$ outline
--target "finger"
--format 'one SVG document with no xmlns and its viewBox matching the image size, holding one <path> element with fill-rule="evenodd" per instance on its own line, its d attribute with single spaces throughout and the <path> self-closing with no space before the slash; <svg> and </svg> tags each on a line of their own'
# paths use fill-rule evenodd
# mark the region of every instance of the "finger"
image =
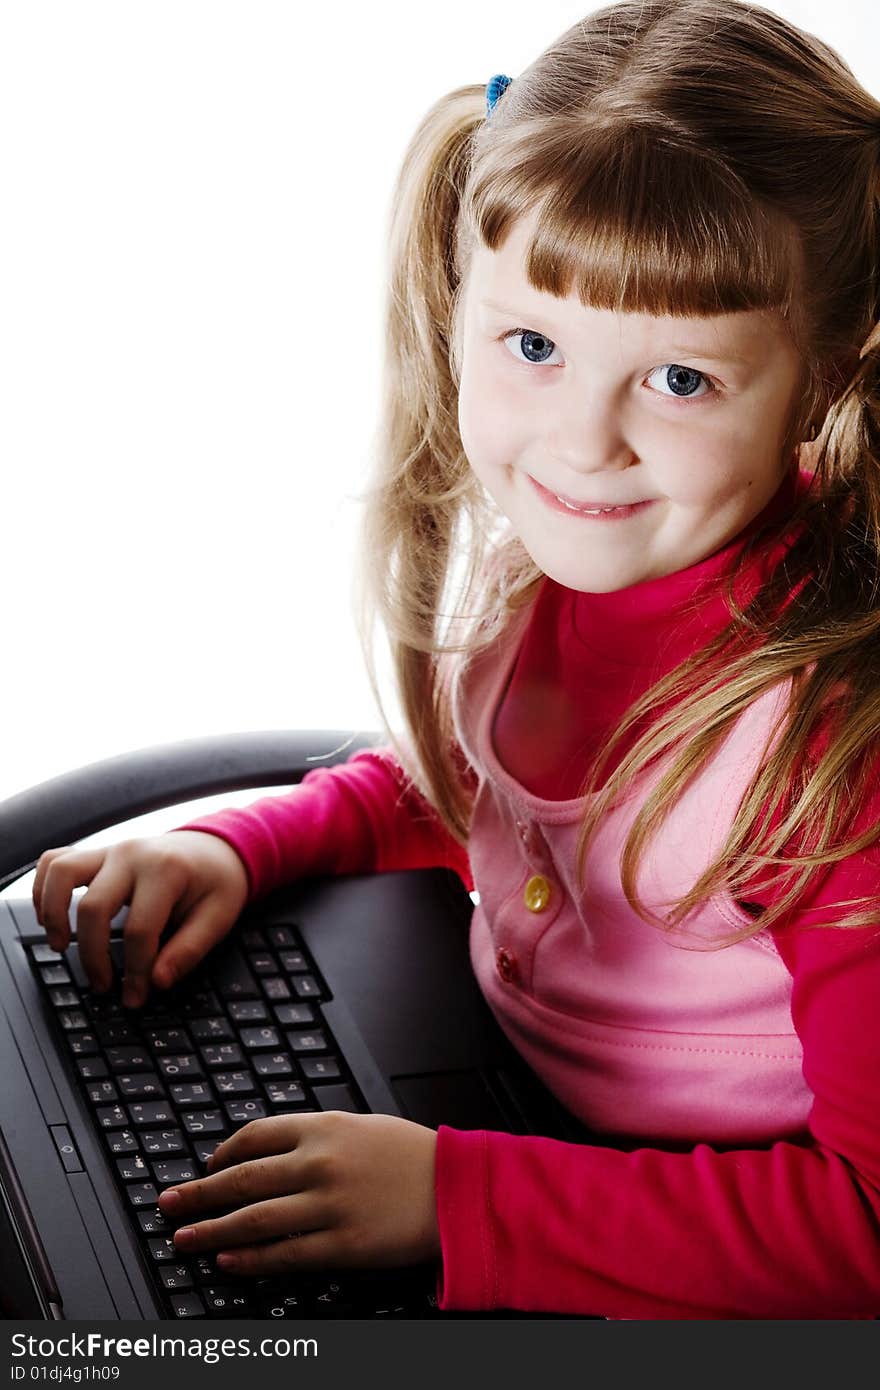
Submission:
<svg viewBox="0 0 880 1390">
<path fill-rule="evenodd" d="M 63 951 L 67 948 L 71 937 L 69 914 L 72 892 L 75 887 L 91 883 L 103 863 L 107 851 L 100 849 L 78 852 L 62 849 L 48 861 L 44 868 L 40 896 L 41 919 L 52 949 Z"/>
<path fill-rule="evenodd" d="M 286 1273 L 295 1268 L 306 1269 L 331 1268 L 340 1264 L 340 1252 L 337 1238 L 331 1230 L 313 1230 L 315 1231 L 291 1233 L 288 1237 L 257 1246 L 243 1246 L 219 1252 L 214 1258 L 218 1269 L 227 1274 L 253 1278 Z"/>
<path fill-rule="evenodd" d="M 187 1254 L 238 1246 L 251 1246 L 284 1237 L 288 1237 L 290 1232 L 310 1224 L 303 1212 L 308 1212 L 310 1200 L 295 1193 L 293 1196 L 279 1196 L 256 1202 L 230 1213 L 176 1229 L 173 1236 L 176 1249 Z"/>
<path fill-rule="evenodd" d="M 77 941 L 83 967 L 94 989 L 100 992 L 110 988 L 114 979 L 109 953 L 110 922 L 130 897 L 132 878 L 131 870 L 117 859 L 107 857 L 95 875 L 86 893 L 80 900 L 77 907 Z"/>
<path fill-rule="evenodd" d="M 167 989 L 193 969 L 222 937 L 226 935 L 231 925 L 228 909 L 220 898 L 213 895 L 201 899 L 184 918 L 174 935 L 160 950 L 153 965 L 152 980 L 159 988 Z"/>
<path fill-rule="evenodd" d="M 263 1155 L 284 1154 L 293 1151 L 301 1140 L 305 1130 L 315 1118 L 313 1114 L 312 1113 L 278 1115 L 251 1121 L 218 1145 L 210 1156 L 209 1171 L 212 1175 L 234 1165 L 239 1165 Z"/>
<path fill-rule="evenodd" d="M 177 1185 L 164 1191 L 159 1198 L 160 1210 L 173 1221 L 181 1225 L 186 1220 L 198 1218 L 203 1212 L 227 1208 L 239 1208 L 262 1199 L 289 1194 L 296 1186 L 295 1177 L 291 1170 L 291 1154 L 287 1152 L 251 1160 L 218 1173 Z"/>
<path fill-rule="evenodd" d="M 49 865 L 52 861 L 61 855 L 70 852 L 70 847 L 64 846 L 46 850 L 39 858 L 32 887 L 32 899 L 37 919 L 41 925 L 45 925 L 42 915 L 43 886 Z"/>
<path fill-rule="evenodd" d="M 126 920 L 124 940 L 124 956 L 125 960 L 122 1001 L 126 1007 L 137 1008 L 145 1002 L 149 993 L 151 975 L 161 933 L 168 921 L 182 890 L 180 880 L 163 869 L 151 869 L 136 877 L 128 915 Z"/>
</svg>

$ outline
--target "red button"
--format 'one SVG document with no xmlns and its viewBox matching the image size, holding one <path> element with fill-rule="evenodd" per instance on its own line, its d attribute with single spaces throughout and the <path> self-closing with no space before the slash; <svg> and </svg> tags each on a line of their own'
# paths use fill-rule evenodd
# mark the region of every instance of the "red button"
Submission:
<svg viewBox="0 0 880 1390">
<path fill-rule="evenodd" d="M 499 976 L 506 982 L 510 982 L 515 979 L 517 972 L 517 964 L 515 955 L 504 947 L 500 947 L 497 951 L 496 956 L 496 965 Z"/>
</svg>

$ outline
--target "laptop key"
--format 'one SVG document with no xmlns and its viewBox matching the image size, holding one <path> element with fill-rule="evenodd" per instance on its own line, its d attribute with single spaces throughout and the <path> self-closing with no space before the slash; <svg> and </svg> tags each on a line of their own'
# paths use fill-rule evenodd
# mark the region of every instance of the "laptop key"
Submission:
<svg viewBox="0 0 880 1390">
<path fill-rule="evenodd" d="M 67 1041 L 71 1051 L 75 1057 L 96 1056 L 99 1052 L 97 1039 L 92 1032 L 72 1032 L 67 1034 Z"/>
<path fill-rule="evenodd" d="M 118 1022 L 123 1023 L 128 1015 L 124 1009 L 118 996 L 112 992 L 100 995 L 91 993 L 89 985 L 81 984 L 77 978 L 77 983 L 83 991 L 81 1001 L 83 1006 L 95 1023 L 102 1022 Z"/>
<path fill-rule="evenodd" d="M 141 1183 L 127 1184 L 125 1189 L 128 1202 L 132 1207 L 156 1206 L 158 1198 L 158 1192 L 153 1182 L 143 1182 Z"/>
<path fill-rule="evenodd" d="M 172 1184 L 193 1180 L 199 1176 L 194 1163 L 192 1159 L 162 1160 L 155 1161 L 152 1165 L 155 1180 L 165 1186 Z"/>
<path fill-rule="evenodd" d="M 294 1069 L 291 1057 L 286 1053 L 268 1053 L 266 1054 L 255 1054 L 251 1059 L 251 1063 L 257 1075 L 263 1077 L 281 1076 L 294 1074 Z"/>
<path fill-rule="evenodd" d="M 175 1105 L 193 1107 L 204 1105 L 214 1105 L 215 1097 L 211 1086 L 205 1081 L 175 1083 L 170 1086 L 171 1095 Z"/>
<path fill-rule="evenodd" d="M 103 1046 L 120 1045 L 125 1044 L 129 1045 L 138 1044 L 140 1040 L 137 1031 L 127 1023 L 116 1021 L 96 1022 L 93 1030 Z"/>
<path fill-rule="evenodd" d="M 210 1255 L 200 1255 L 193 1257 L 191 1263 L 195 1279 L 200 1284 L 214 1284 L 220 1282 L 221 1276 L 216 1266 L 214 1257 Z"/>
<path fill-rule="evenodd" d="M 247 1050 L 252 1051 L 263 1049 L 278 1049 L 281 1045 L 281 1039 L 277 1030 L 271 1026 L 261 1027 L 242 1027 L 241 1032 L 241 1040 L 243 1045 Z"/>
<path fill-rule="evenodd" d="M 141 1026 L 146 1029 L 164 1029 L 177 1028 L 183 1026 L 183 1020 L 176 1006 L 165 994 L 152 990 L 144 1006 L 138 1012 L 138 1019 Z"/>
<path fill-rule="evenodd" d="M 338 1059 L 332 1055 L 317 1057 L 303 1057 L 300 1063 L 303 1073 L 307 1080 L 315 1082 L 340 1078 L 342 1073 Z"/>
<path fill-rule="evenodd" d="M 186 1147 L 182 1132 L 179 1128 L 174 1127 L 159 1131 L 140 1131 L 141 1145 L 144 1152 L 149 1155 L 174 1154 L 185 1152 Z"/>
<path fill-rule="evenodd" d="M 214 1151 L 225 1136 L 222 1134 L 212 1138 L 202 1138 L 191 1136 L 191 1143 L 196 1159 L 204 1170 L 208 1158 Z"/>
<path fill-rule="evenodd" d="M 124 1073 L 141 1072 L 149 1070 L 152 1064 L 152 1060 L 147 1049 L 140 1046 L 112 1046 L 106 1048 L 106 1057 L 111 1071 Z"/>
<path fill-rule="evenodd" d="M 259 992 L 254 978 L 241 954 L 236 949 L 226 953 L 214 966 L 212 972 L 214 987 L 221 998 L 233 1000 L 259 996 Z"/>
<path fill-rule="evenodd" d="M 80 995 L 75 989 L 67 987 L 50 988 L 49 996 L 52 1003 L 55 1008 L 74 1008 L 79 1006 L 80 1002 Z M 87 1026 L 87 1023 L 80 1026 Z"/>
<path fill-rule="evenodd" d="M 164 1088 L 160 1079 L 154 1072 L 143 1072 L 130 1075 L 118 1075 L 116 1079 L 121 1093 L 125 1098 L 132 1100 L 152 1100 L 162 1098 L 164 1094 Z"/>
<path fill-rule="evenodd" d="M 255 1094 L 256 1086 L 252 1074 L 246 1070 L 214 1073 L 214 1083 L 219 1094 L 227 1096 L 247 1096 Z"/>
<path fill-rule="evenodd" d="M 309 1025 L 317 1022 L 313 1006 L 306 1003 L 291 1003 L 287 1004 L 277 1004 L 274 1009 L 275 1016 L 282 1026 L 299 1025 Z"/>
<path fill-rule="evenodd" d="M 90 1101 L 96 1104 L 105 1104 L 119 1100 L 119 1094 L 115 1082 L 108 1080 L 96 1080 L 87 1082 L 85 1089 Z"/>
<path fill-rule="evenodd" d="M 295 947 L 297 944 L 297 938 L 288 926 L 275 926 L 268 929 L 267 933 L 270 943 L 277 948 L 282 948 Z"/>
<path fill-rule="evenodd" d="M 289 1288 L 272 1287 L 269 1280 L 258 1280 L 253 1295 L 253 1316 L 259 1319 L 298 1319 L 313 1313 L 312 1303 L 304 1291 L 294 1292 Z"/>
<path fill-rule="evenodd" d="M 194 1282 L 192 1273 L 186 1264 L 170 1264 L 160 1266 L 158 1273 L 163 1287 L 167 1290 L 175 1290 L 179 1291 L 192 1289 Z"/>
<path fill-rule="evenodd" d="M 304 1104 L 306 1099 L 305 1091 L 299 1082 L 267 1082 L 266 1091 L 269 1102 L 273 1107 L 299 1105 Z"/>
<path fill-rule="evenodd" d="M 171 1236 L 161 1236 L 146 1240 L 151 1259 L 156 1263 L 179 1262 L 179 1252 L 177 1251 Z"/>
<path fill-rule="evenodd" d="M 203 1070 L 198 1058 L 194 1053 L 181 1054 L 159 1055 L 157 1059 L 158 1065 L 163 1075 L 170 1080 L 176 1080 L 180 1078 L 197 1077 L 202 1076 Z"/>
<path fill-rule="evenodd" d="M 206 1109 L 208 1110 L 188 1111 L 182 1112 L 180 1119 L 188 1135 L 194 1136 L 215 1135 L 219 1136 L 225 1133 L 226 1127 L 221 1111 L 217 1109 Z"/>
<path fill-rule="evenodd" d="M 214 1016 L 221 1012 L 221 1004 L 215 992 L 209 989 L 204 989 L 190 993 L 180 1001 L 179 1010 L 184 1019 L 190 1020 L 197 1017 Z"/>
<path fill-rule="evenodd" d="M 229 1023 L 223 1016 L 194 1019 L 190 1025 L 190 1031 L 194 1040 L 198 1043 L 207 1043 L 234 1039 L 235 1036 Z"/>
<path fill-rule="evenodd" d="M 239 1287 L 213 1284 L 215 1285 L 202 1285 L 200 1291 L 210 1315 L 218 1317 L 243 1317 L 251 1314 L 251 1302 L 247 1293 Z"/>
<path fill-rule="evenodd" d="M 323 1111 L 338 1110 L 359 1113 L 361 1109 L 350 1089 L 344 1085 L 325 1085 L 317 1086 L 314 1093 L 320 1107 Z"/>
<path fill-rule="evenodd" d="M 229 1015 L 234 1022 L 241 1023 L 259 1022 L 268 1018 L 268 1014 L 266 1006 L 260 999 L 249 1000 L 231 1001 L 228 1006 Z"/>
<path fill-rule="evenodd" d="M 135 1126 L 142 1127 L 174 1123 L 176 1117 L 168 1101 L 162 1101 L 134 1103 L 128 1107 L 131 1121 Z"/>
<path fill-rule="evenodd" d="M 124 1182 L 136 1181 L 147 1181 L 150 1176 L 150 1171 L 146 1161 L 140 1153 L 133 1153 L 129 1156 L 116 1159 L 117 1171 Z"/>
<path fill-rule="evenodd" d="M 226 1112 L 230 1122 L 236 1125 L 241 1125 L 256 1119 L 265 1118 L 267 1113 L 264 1103 L 259 1099 L 247 1099 L 243 1100 L 232 1100 L 225 1103 Z"/>
<path fill-rule="evenodd" d="M 191 1318 L 201 1318 L 205 1316 L 205 1307 L 199 1295 L 194 1292 L 171 1294 L 169 1300 L 175 1317 L 180 1319 Z"/>
<path fill-rule="evenodd" d="M 30 947 L 31 958 L 37 965 L 60 962 L 63 958 L 61 954 L 55 951 L 46 943 L 41 942 L 35 944 Z"/>
<path fill-rule="evenodd" d="M 175 1228 L 174 1224 L 169 1221 L 157 1206 L 153 1209 L 142 1208 L 137 1210 L 136 1214 L 141 1233 L 147 1235 L 157 1235 L 163 1232 L 172 1232 Z"/>
<path fill-rule="evenodd" d="M 313 1306 L 315 1315 L 344 1318 L 357 1316 L 357 1306 L 344 1284 L 331 1280 L 322 1279 L 312 1293 Z"/>
<path fill-rule="evenodd" d="M 67 1032 L 80 1030 L 84 1031 L 88 1029 L 89 1021 L 85 1013 L 79 1009 L 61 1009 L 56 1016 L 61 1027 Z"/>
<path fill-rule="evenodd" d="M 120 1104 L 115 1105 L 98 1107 L 95 1112 L 96 1119 L 101 1128 L 108 1130 L 122 1128 L 129 1124 L 129 1116 Z"/>
<path fill-rule="evenodd" d="M 283 977 L 279 976 L 265 977 L 262 980 L 264 991 L 268 998 L 274 1002 L 287 1000 L 291 997 L 289 987 Z"/>
<path fill-rule="evenodd" d="M 304 973 L 309 972 L 312 968 L 304 953 L 300 950 L 292 950 L 280 953 L 280 960 L 285 971 L 289 974 Z"/>
<path fill-rule="evenodd" d="M 115 1155 L 124 1155 L 137 1153 L 141 1148 L 137 1137 L 133 1131 L 129 1129 L 120 1130 L 107 1132 L 105 1137 L 110 1152 Z"/>
<path fill-rule="evenodd" d="M 146 1039 L 154 1052 L 178 1053 L 188 1051 L 191 1047 L 191 1040 L 186 1030 L 180 1027 L 172 1028 L 150 1027 L 145 1030 Z"/>
<path fill-rule="evenodd" d="M 328 1046 L 326 1035 L 320 1029 L 309 1031 L 287 1031 L 286 1036 L 287 1040 L 294 1053 L 304 1053 L 320 1051 L 326 1051 Z"/>
<path fill-rule="evenodd" d="M 251 953 L 246 957 L 250 968 L 255 975 L 275 975 L 278 971 L 277 961 L 271 952 Z"/>
<path fill-rule="evenodd" d="M 205 1067 L 212 1069 L 217 1068 L 234 1068 L 240 1066 L 244 1061 L 244 1056 L 241 1049 L 237 1043 L 221 1043 L 203 1046 L 200 1050 Z"/>
<path fill-rule="evenodd" d="M 321 998 L 321 990 L 318 984 L 312 975 L 307 974 L 291 976 L 291 980 L 295 992 L 298 997 L 303 999 L 310 998 Z"/>
<path fill-rule="evenodd" d="M 108 1068 L 102 1056 L 87 1056 L 85 1057 L 77 1057 L 75 1065 L 80 1076 L 85 1081 L 108 1077 Z"/>
<path fill-rule="evenodd" d="M 71 984 L 71 975 L 66 965 L 61 962 L 40 967 L 40 974 L 45 986 L 62 986 Z"/>
</svg>

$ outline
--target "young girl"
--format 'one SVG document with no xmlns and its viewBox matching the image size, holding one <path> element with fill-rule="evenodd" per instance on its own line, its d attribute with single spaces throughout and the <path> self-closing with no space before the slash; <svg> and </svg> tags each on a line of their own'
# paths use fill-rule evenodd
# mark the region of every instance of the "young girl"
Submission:
<svg viewBox="0 0 880 1390">
<path fill-rule="evenodd" d="M 193 967 L 252 900 L 301 875 L 452 865 L 479 895 L 470 934 L 473 969 L 498 1019 L 527 1061 L 598 1140 L 594 1146 L 336 1112 L 277 1116 L 248 1125 L 218 1147 L 207 1177 L 162 1194 L 181 1252 L 217 1252 L 220 1267 L 240 1274 L 437 1260 L 440 1306 L 651 1318 L 870 1318 L 880 1313 L 880 792 L 876 776 L 880 705 L 880 108 L 833 50 L 764 9 L 730 0 L 624 0 L 570 28 L 519 77 L 459 89 L 430 108 L 407 151 L 393 205 L 385 411 L 364 533 L 367 637 L 377 611 L 389 635 L 406 729 L 340 767 L 313 771 L 291 793 L 197 820 L 169 835 L 94 851 L 50 850 L 39 863 L 33 899 L 53 945 L 63 948 L 72 887 L 90 884 L 77 909 L 82 955 L 97 986 L 109 983 L 108 920 L 128 901 L 126 996 L 132 1005 Z M 170 919 L 181 925 L 157 955 L 159 934 Z"/>
</svg>

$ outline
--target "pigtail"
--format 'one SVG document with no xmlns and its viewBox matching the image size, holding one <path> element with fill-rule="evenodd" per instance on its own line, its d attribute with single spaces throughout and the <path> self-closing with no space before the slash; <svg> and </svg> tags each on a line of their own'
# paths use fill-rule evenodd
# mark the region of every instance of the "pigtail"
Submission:
<svg viewBox="0 0 880 1390">
<path fill-rule="evenodd" d="M 410 777 L 434 804 L 451 834 L 464 841 L 469 817 L 468 799 L 456 767 L 446 652 L 456 646 L 446 610 L 461 611 L 461 596 L 472 590 L 479 557 L 458 542 L 469 525 L 480 530 L 482 500 L 463 452 L 457 426 L 455 367 L 451 332 L 459 282 L 454 244 L 462 190 L 467 176 L 472 135 L 486 114 L 484 87 L 468 86 L 451 93 L 429 109 L 409 144 L 393 193 L 390 217 L 382 411 L 373 446 L 373 480 L 363 499 L 365 506 L 356 574 L 358 627 L 369 677 L 389 738 Z M 392 729 L 379 693 L 374 650 L 377 624 L 384 630 L 407 734 L 405 742 Z M 464 572 L 454 573 L 455 561 L 465 556 Z M 457 580 L 459 600 L 452 597 Z"/>
</svg>

